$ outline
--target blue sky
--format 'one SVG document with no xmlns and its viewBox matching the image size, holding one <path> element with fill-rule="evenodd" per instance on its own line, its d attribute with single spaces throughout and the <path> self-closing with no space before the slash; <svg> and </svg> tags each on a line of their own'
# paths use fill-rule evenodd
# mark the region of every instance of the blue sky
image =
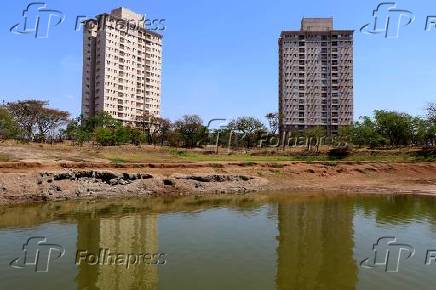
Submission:
<svg viewBox="0 0 436 290">
<path fill-rule="evenodd" d="M 325 0 L 302 1 L 286 0 L 231 0 L 194 0 L 190 1 L 158 0 L 141 1 L 137 0 L 73 1 L 47 0 L 48 8 L 63 11 L 66 20 L 60 25 L 52 28 L 47 39 L 36 39 L 30 35 L 19 35 L 9 32 L 10 27 L 22 21 L 21 11 L 32 1 L 4 0 L 0 20 L 0 30 L 2 42 L 0 49 L 0 100 L 10 101 L 27 98 L 37 98 L 49 100 L 52 106 L 70 111 L 74 115 L 80 115 L 82 52 L 82 33 L 74 31 L 76 16 L 83 15 L 91 17 L 120 6 L 127 7 L 150 18 L 165 19 L 162 100 L 162 115 L 171 119 L 175 119 L 186 113 L 198 113 L 205 120 L 212 118 L 229 118 L 245 115 L 262 117 L 268 112 L 277 110 L 278 63 L 277 40 L 281 31 L 299 29 L 301 17 L 334 17 L 336 29 L 356 29 L 355 38 L 354 86 L 355 90 L 355 118 L 369 114 L 375 109 L 397 110 L 422 115 L 426 104 L 436 100 L 436 30 L 425 31 L 426 16 L 436 15 L 436 4 L 434 0 L 397 1 L 397 8 L 411 10 L 417 18 L 411 25 L 402 28 L 398 39 L 387 39 L 380 35 L 370 35 L 359 32 L 360 27 L 372 21 L 372 12 L 381 1 Z"/>
</svg>

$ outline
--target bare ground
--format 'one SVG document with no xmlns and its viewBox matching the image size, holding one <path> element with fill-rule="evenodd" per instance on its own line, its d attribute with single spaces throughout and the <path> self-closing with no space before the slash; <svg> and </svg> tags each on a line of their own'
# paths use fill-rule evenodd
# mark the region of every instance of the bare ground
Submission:
<svg viewBox="0 0 436 290">
<path fill-rule="evenodd" d="M 0 162 L 0 204 L 11 204 L 57 200 L 105 198 L 109 197 L 148 196 L 220 194 L 238 194 L 257 191 L 322 192 L 411 194 L 436 195 L 436 164 L 431 162 L 425 163 L 342 162 L 319 162 L 315 163 L 297 162 L 252 163 L 240 162 L 209 162 L 169 163 L 165 162 L 153 163 L 135 163 L 113 164 L 96 160 L 83 162 L 64 161 L 52 162 L 39 159 L 30 161 Z"/>
<path fill-rule="evenodd" d="M 18 144 L 14 142 L 0 143 L 0 204 L 10 204 L 59 200 L 139 196 L 168 196 L 214 194 L 237 194 L 258 191 L 311 192 L 372 193 L 436 195 L 436 162 L 359 162 L 355 161 L 337 162 L 308 162 L 278 161 L 263 154 L 254 163 L 251 155 L 218 155 L 202 157 L 205 152 L 188 152 L 186 157 L 173 149 L 148 146 L 127 146 L 107 147 L 87 146 L 79 147 L 66 144 L 53 145 L 29 144 Z M 388 153 L 390 160 L 396 160 L 392 156 L 404 154 L 400 151 Z M 384 150 L 376 154 L 387 154 Z M 365 152 L 371 155 L 375 152 Z"/>
</svg>

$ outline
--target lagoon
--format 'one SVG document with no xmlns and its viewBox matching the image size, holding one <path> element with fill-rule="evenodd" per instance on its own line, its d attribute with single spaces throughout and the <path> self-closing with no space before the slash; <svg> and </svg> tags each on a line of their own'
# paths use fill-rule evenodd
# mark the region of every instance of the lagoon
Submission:
<svg viewBox="0 0 436 290">
<path fill-rule="evenodd" d="M 163 289 L 167 290 L 278 289 L 322 289 L 329 290 L 352 289 L 366 290 L 381 289 L 434 289 L 436 263 L 426 265 L 428 250 L 436 250 L 436 198 L 420 196 L 284 193 L 177 198 L 130 199 L 60 202 L 0 208 L 0 289 L 102 289 Z M 414 251 L 410 258 L 406 250 L 400 253 L 398 272 L 384 266 L 360 262 L 374 255 L 373 245 L 382 237 L 390 237 Z M 40 250 L 38 269 L 28 261 L 36 254 L 35 246 Z M 128 268 L 125 259 L 108 259 L 106 254 L 131 256 Z M 38 237 L 47 239 L 39 244 L 37 239 L 29 243 L 27 252 L 23 251 L 23 246 L 29 239 Z M 391 255 L 396 254 L 391 246 L 377 247 L 381 256 L 391 249 Z M 47 245 L 56 245 L 50 257 L 44 255 Z M 95 263 L 95 257 L 85 255 L 92 254 L 103 259 Z M 57 250 L 63 248 L 63 255 L 59 257 Z M 14 268 L 9 264 L 18 258 Z M 28 264 L 22 263 L 26 254 Z M 44 267 L 47 260 L 47 272 Z"/>
</svg>

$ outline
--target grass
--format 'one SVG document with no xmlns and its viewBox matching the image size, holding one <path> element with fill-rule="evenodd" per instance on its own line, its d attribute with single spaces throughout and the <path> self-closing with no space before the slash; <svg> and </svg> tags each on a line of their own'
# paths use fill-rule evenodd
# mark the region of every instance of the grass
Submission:
<svg viewBox="0 0 436 290">
<path fill-rule="evenodd" d="M 114 163 L 128 163 L 126 162 L 135 163 L 158 162 L 171 162 L 175 161 L 174 156 L 165 150 L 161 150 L 160 148 L 155 149 L 147 148 L 133 148 L 129 146 L 121 146 L 119 147 L 112 147 L 104 148 L 96 152 L 96 157 L 109 160 Z"/>
<path fill-rule="evenodd" d="M 0 153 L 0 162 L 7 162 L 12 160 L 12 159 L 9 155 L 3 154 Z"/>
<path fill-rule="evenodd" d="M 306 156 L 288 156 L 284 155 L 266 156 L 254 156 L 247 154 L 229 154 L 209 155 L 193 152 L 186 152 L 182 154 L 177 154 L 173 155 L 181 161 L 190 162 L 218 162 L 222 161 L 231 162 L 246 162 L 249 167 L 250 163 L 261 162 L 278 162 L 293 161 L 297 161 L 318 160 L 320 156 L 315 157 L 317 158 Z"/>
<path fill-rule="evenodd" d="M 250 167 L 260 163 L 297 162 L 319 162 L 329 166 L 335 166 L 337 162 L 345 161 L 352 162 L 436 162 L 436 156 L 432 155 L 428 156 L 419 156 L 416 153 L 419 148 L 406 148 L 387 150 L 376 150 L 356 149 L 351 155 L 341 159 L 330 158 L 327 154 L 329 148 L 323 148 L 320 154 L 309 155 L 301 149 L 282 151 L 269 151 L 265 149 L 256 149 L 248 152 L 238 151 L 234 151 L 227 155 L 227 149 L 220 149 L 221 153 L 217 155 L 200 149 L 191 150 L 176 148 L 145 146 L 138 147 L 131 145 L 108 147 L 100 147 L 89 145 L 78 147 L 67 144 L 46 145 L 40 146 L 37 144 L 2 144 L 0 147 L 0 162 L 18 160 L 42 155 L 44 160 L 54 160 L 87 161 L 106 160 L 115 164 L 128 163 L 195 162 L 208 162 L 212 164 L 216 162 L 214 166 L 219 167 L 219 162 L 237 162 L 244 166 Z M 28 156 L 23 158 L 23 151 Z M 273 166 L 279 166 L 279 164 Z"/>
<path fill-rule="evenodd" d="M 126 163 L 126 160 L 118 158 L 111 158 L 109 159 L 112 163 L 119 164 Z"/>
<path fill-rule="evenodd" d="M 301 162 L 324 162 L 333 164 L 339 161 L 350 161 L 354 162 L 373 161 L 379 161 L 383 162 L 387 161 L 394 162 L 402 162 L 425 161 L 433 161 L 429 158 L 425 159 L 407 155 L 396 155 L 374 156 L 370 156 L 352 155 L 342 159 L 331 158 L 325 155 L 310 156 L 300 155 L 294 155 L 286 156 L 288 155 L 265 156 L 253 156 L 246 154 L 218 155 L 206 155 L 188 152 L 182 155 L 174 155 L 175 158 L 188 162 L 217 162 L 221 161 L 230 162 L 244 162 L 248 163 L 259 162 L 290 162 L 294 161 Z"/>
</svg>

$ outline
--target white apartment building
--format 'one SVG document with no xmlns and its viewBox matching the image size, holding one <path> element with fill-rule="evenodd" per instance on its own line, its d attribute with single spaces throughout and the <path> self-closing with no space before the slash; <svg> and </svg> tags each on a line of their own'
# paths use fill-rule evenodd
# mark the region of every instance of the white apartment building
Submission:
<svg viewBox="0 0 436 290">
<path fill-rule="evenodd" d="M 137 125 L 148 115 L 160 116 L 161 98 L 162 36 L 155 32 L 147 30 L 144 25 L 144 16 L 133 12 L 125 8 L 114 9 L 110 14 L 102 14 L 84 22 L 83 57 L 82 102 L 82 114 L 85 119 L 92 116 L 99 112 L 107 112 L 112 116 L 126 124 Z"/>
<path fill-rule="evenodd" d="M 341 126 L 351 125 L 353 121 L 353 30 L 333 30 L 333 18 L 303 18 L 300 31 L 283 31 L 279 39 L 279 100 L 280 128 L 281 132 L 301 131 L 307 128 L 319 126 L 326 128 L 328 134 L 335 134 Z"/>
</svg>

